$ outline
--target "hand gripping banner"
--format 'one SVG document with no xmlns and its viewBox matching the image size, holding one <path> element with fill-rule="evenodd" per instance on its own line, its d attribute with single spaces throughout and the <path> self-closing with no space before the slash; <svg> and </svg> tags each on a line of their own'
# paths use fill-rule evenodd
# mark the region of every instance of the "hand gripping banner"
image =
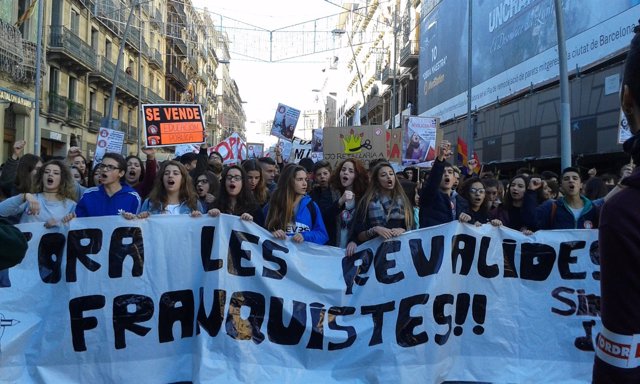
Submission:
<svg viewBox="0 0 640 384">
<path fill-rule="evenodd" d="M 22 265 L 0 272 L 0 378 L 10 383 L 54 382 L 79 383 L 102 381 L 125 383 L 196 381 L 201 382 L 327 382 L 417 382 L 470 381 L 493 382 L 589 382 L 594 355 L 592 337 L 599 322 L 599 301 L 597 231 L 542 231 L 528 237 L 508 229 L 455 223 L 411 232 L 390 240 L 374 239 L 360 246 L 351 258 L 338 248 L 277 240 L 257 225 L 226 214 L 219 217 L 158 216 L 129 222 L 119 217 L 74 219 L 69 228 L 54 230 L 32 223 L 19 226 L 29 239 L 29 251 Z"/>
</svg>

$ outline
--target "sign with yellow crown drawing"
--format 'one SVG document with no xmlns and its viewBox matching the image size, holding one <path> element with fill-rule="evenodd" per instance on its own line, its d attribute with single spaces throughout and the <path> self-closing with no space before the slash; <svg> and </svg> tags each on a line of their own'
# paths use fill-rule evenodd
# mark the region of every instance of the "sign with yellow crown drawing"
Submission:
<svg viewBox="0 0 640 384">
<path fill-rule="evenodd" d="M 323 129 L 324 151 L 324 159 L 330 162 L 335 166 L 340 161 L 347 158 L 357 158 L 367 164 L 372 160 L 386 157 L 386 131 L 382 125 L 376 126 L 331 127 L 327 127 Z"/>
</svg>

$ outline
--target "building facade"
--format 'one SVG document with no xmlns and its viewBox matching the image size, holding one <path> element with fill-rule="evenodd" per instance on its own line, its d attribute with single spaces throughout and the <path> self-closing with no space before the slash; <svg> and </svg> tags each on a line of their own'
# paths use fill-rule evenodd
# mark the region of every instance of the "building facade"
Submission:
<svg viewBox="0 0 640 384">
<path fill-rule="evenodd" d="M 194 103 L 202 105 L 209 136 L 213 140 L 220 129 L 217 124 L 218 102 L 215 96 L 218 86 L 217 69 L 219 65 L 217 51 L 222 43 L 214 40 L 215 26 L 208 13 L 194 9 L 189 0 L 150 0 L 138 4 L 138 0 L 53 0 L 45 2 L 42 36 L 43 45 L 41 102 L 39 114 L 34 112 L 35 88 L 35 52 L 37 33 L 37 5 L 29 11 L 30 0 L 10 0 L 0 5 L 0 66 L 0 130 L 3 140 L 0 157 L 4 161 L 9 155 L 14 140 L 25 139 L 28 143 L 27 150 L 34 147 L 34 119 L 38 118 L 41 137 L 40 149 L 43 156 L 64 156 L 70 146 L 79 146 L 86 158 L 91 158 L 95 152 L 96 135 L 105 117 L 111 112 L 113 127 L 125 132 L 125 154 L 138 152 L 141 138 L 141 105 L 157 103 Z M 236 84 L 229 79 L 223 92 L 240 96 Z M 242 103 L 236 101 L 231 108 L 234 115 L 241 115 Z M 115 99 L 110 100 L 115 78 Z M 124 39 L 124 50 L 119 58 L 119 49 Z M 22 18 L 23 22 L 16 26 L 16 22 Z M 233 128 L 240 130 L 239 123 Z"/>
</svg>

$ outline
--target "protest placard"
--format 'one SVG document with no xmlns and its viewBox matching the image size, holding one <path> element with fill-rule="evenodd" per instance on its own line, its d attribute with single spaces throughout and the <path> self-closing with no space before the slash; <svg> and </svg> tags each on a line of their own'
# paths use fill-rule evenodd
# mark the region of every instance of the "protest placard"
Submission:
<svg viewBox="0 0 640 384">
<path fill-rule="evenodd" d="M 290 141 L 293 140 L 295 130 L 300 114 L 300 110 L 288 106 L 280 103 L 277 107 L 271 131 L 271 135 Z"/>
<path fill-rule="evenodd" d="M 101 127 L 98 133 L 93 165 L 95 166 L 100 163 L 107 152 L 120 154 L 123 148 L 125 133 L 118 130 Z"/>
<path fill-rule="evenodd" d="M 142 105 L 143 109 L 145 132 L 145 142 L 147 147 L 157 147 L 172 146 L 180 144 L 192 144 L 203 143 L 205 139 L 205 126 L 200 104 L 154 104 L 152 105 Z"/>
<path fill-rule="evenodd" d="M 264 144 L 262 143 L 248 143 L 247 146 L 247 158 L 250 159 L 256 159 L 264 156 Z"/>
<path fill-rule="evenodd" d="M 403 154 L 402 161 L 403 165 L 409 165 L 416 164 L 424 166 L 430 166 L 436 157 L 437 142 L 442 139 L 438 139 L 439 123 L 439 118 L 412 116 L 404 116 L 403 121 L 404 136 L 403 141 Z"/>
<path fill-rule="evenodd" d="M 233 134 L 215 146 L 213 150 L 219 152 L 222 157 L 224 165 L 239 164 L 245 159 L 247 158 L 246 155 L 247 148 L 246 143 L 242 139 L 237 133 L 233 133 Z M 210 154 L 213 151 L 209 151 Z"/>
<path fill-rule="evenodd" d="M 290 154 L 288 158 L 289 162 L 299 163 L 301 159 L 311 157 L 312 151 L 312 142 L 310 141 L 299 139 L 301 138 L 294 137 L 293 142 L 292 140 Z"/>
<path fill-rule="evenodd" d="M 367 165 L 371 160 L 379 158 L 386 158 L 387 149 L 386 146 L 386 131 L 382 126 L 374 125 L 372 126 L 334 127 L 324 129 L 323 134 L 324 159 L 330 162 L 334 167 L 340 161 L 347 158 L 357 158 L 362 161 Z"/>
</svg>

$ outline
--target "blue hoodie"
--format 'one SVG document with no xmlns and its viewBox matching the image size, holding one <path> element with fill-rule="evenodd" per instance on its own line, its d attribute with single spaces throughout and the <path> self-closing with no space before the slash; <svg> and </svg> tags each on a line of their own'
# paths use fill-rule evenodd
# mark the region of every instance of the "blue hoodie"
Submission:
<svg viewBox="0 0 640 384">
<path fill-rule="evenodd" d="M 295 223 L 286 227 L 285 231 L 288 236 L 292 236 L 297 233 L 301 233 L 305 241 L 313 242 L 317 244 L 324 245 L 329 239 L 319 207 L 312 200 L 308 195 L 304 195 L 299 203 L 297 211 L 295 215 Z M 312 223 L 312 215 L 309 208 L 315 209 L 315 221 Z M 268 205 L 264 207 L 264 212 L 268 212 L 269 207 Z"/>
<path fill-rule="evenodd" d="M 137 192 L 131 187 L 122 183 L 122 189 L 112 196 L 108 196 L 103 185 L 87 189 L 78 203 L 76 207 L 76 213 L 77 217 L 84 217 L 103 216 L 118 215 L 120 210 L 131 213 L 138 213 L 141 203 L 141 199 Z"/>
<path fill-rule="evenodd" d="M 528 223 L 525 224 L 532 229 L 537 230 L 544 229 L 548 230 L 557 229 L 594 229 L 598 228 L 599 214 L 598 208 L 588 199 L 581 195 L 580 197 L 583 202 L 584 206 L 577 221 L 563 196 L 557 200 L 548 200 L 544 202 L 536 207 L 536 192 L 528 190 L 525 194 L 525 199 L 523 206 Z"/>
</svg>

